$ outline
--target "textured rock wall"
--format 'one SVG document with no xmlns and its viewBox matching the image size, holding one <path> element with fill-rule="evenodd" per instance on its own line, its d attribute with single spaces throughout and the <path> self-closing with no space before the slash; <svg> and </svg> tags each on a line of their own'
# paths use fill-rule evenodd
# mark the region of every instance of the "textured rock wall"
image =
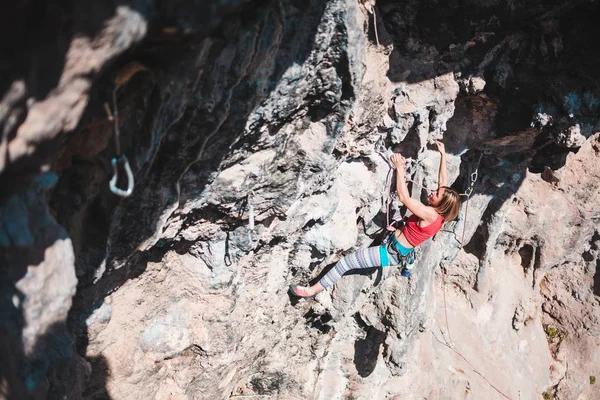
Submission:
<svg viewBox="0 0 600 400">
<path fill-rule="evenodd" d="M 28 2 L 6 8 L 4 29 L 20 39 L 2 42 L 7 54 L 17 54 L 2 63 L 0 182 L 7 188 L 0 197 L 0 247 L 2 298 L 2 397 L 11 398 L 209 399 L 248 396 L 278 398 L 476 398 L 504 396 L 511 398 L 596 398 L 590 376 L 600 376 L 599 325 L 598 202 L 600 192 L 597 67 L 598 52 L 593 45 L 597 4 L 556 2 L 377 2 L 377 35 L 382 46 L 375 46 L 375 21 L 358 2 L 342 0 L 304 2 L 291 0 L 252 2 L 99 2 L 86 6 L 59 1 L 45 6 Z M 396 150 L 410 157 L 409 176 L 427 187 L 436 186 L 438 156 L 427 144 L 442 137 L 447 146 L 451 183 L 462 192 L 478 168 L 476 192 L 459 217 L 419 250 L 417 270 L 408 281 L 394 268 L 351 275 L 312 302 L 296 302 L 285 294 L 289 283 L 312 279 L 350 250 L 379 241 L 385 221 L 387 157 Z M 116 90 L 122 146 L 136 176 L 133 196 L 121 200 L 107 190 L 115 139 L 103 108 Z M 415 184 L 412 196 L 424 194 Z"/>
</svg>

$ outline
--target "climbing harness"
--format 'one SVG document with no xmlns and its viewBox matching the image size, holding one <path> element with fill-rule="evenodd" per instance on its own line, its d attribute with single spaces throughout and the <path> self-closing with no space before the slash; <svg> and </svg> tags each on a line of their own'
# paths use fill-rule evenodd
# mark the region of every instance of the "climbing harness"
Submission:
<svg viewBox="0 0 600 400">
<path fill-rule="evenodd" d="M 383 266 L 389 265 L 389 260 L 387 251 L 390 247 L 394 248 L 397 240 L 394 233 L 396 229 L 394 225 L 396 221 L 390 222 L 390 217 L 391 179 L 393 175 L 394 166 L 388 160 L 381 151 L 379 153 L 389 166 L 389 169 L 386 178 L 387 195 L 386 196 L 386 230 L 388 233 L 384 239 L 380 249 L 380 254 Z M 468 204 L 478 178 L 478 170 L 484 154 L 490 154 L 488 149 L 481 151 L 477 164 L 473 173 L 471 173 L 469 185 L 464 193 L 458 195 L 466 198 L 465 211 L 462 237 L 460 243 L 461 250 L 464 245 L 464 238 L 466 230 L 466 224 L 468 213 Z M 398 257 L 403 268 L 403 275 L 405 270 L 411 270 L 410 266 L 414 263 L 416 256 L 414 250 L 404 256 L 397 250 Z M 434 190 L 418 183 L 408 177 L 405 181 L 410 182 L 420 188 L 429 191 Z"/>
<path fill-rule="evenodd" d="M 386 228 L 389 233 L 380 247 L 380 253 L 383 265 L 384 266 L 390 265 L 387 251 L 393 240 L 397 240 L 394 233 L 395 229 L 394 225 L 395 221 L 391 223 L 389 221 L 389 200 L 391 196 L 391 178 L 394 168 L 388 160 L 382 155 L 390 167 L 386 179 L 387 188 L 386 211 Z M 487 384 L 505 398 L 511 400 L 511 398 L 501 391 L 481 373 L 480 373 L 466 357 L 456 349 L 451 336 L 449 327 L 446 298 L 446 273 L 444 268 L 442 268 L 442 278 L 443 290 L 444 308 L 446 327 L 449 341 L 440 342 L 450 349 L 466 362 L 476 374 L 483 378 Z M 463 247 L 468 207 L 468 202 L 473 192 L 476 183 L 478 179 L 478 170 L 484 154 L 490 154 L 489 149 L 484 149 L 480 155 L 475 170 L 470 176 L 470 180 L 469 185 L 463 194 L 459 195 L 467 198 L 465 209 L 465 225 L 463 225 L 463 233 L 461 243 L 461 248 Z M 414 262 L 415 258 L 415 249 L 403 257 L 398 250 L 399 261 L 403 267 L 402 276 L 410 276 L 410 268 L 407 266 Z M 421 188 L 431 190 L 418 184 L 412 180 L 406 179 Z M 407 275 L 404 274 L 408 271 Z"/>
<path fill-rule="evenodd" d="M 113 109 L 112 113 L 109 106 L 106 102 L 104 105 L 107 113 L 108 120 L 114 122 L 114 130 L 116 154 L 111 160 L 111 164 L 113 171 L 113 175 L 109 183 L 110 190 L 116 195 L 122 197 L 129 197 L 133 191 L 134 185 L 134 177 L 127 158 L 125 154 L 121 153 L 120 138 L 120 133 L 118 117 L 118 111 L 116 99 L 116 93 L 117 87 L 116 86 L 112 93 Z M 121 189 L 117 186 L 118 178 L 118 164 L 122 162 L 127 178 L 127 187 L 125 190 Z"/>
<path fill-rule="evenodd" d="M 478 170 L 483 156 L 486 151 L 482 151 L 478 160 L 476 168 L 470 177 L 470 182 L 465 192 L 459 195 L 467 198 L 465 206 L 465 214 L 461 244 L 460 248 L 462 248 L 464 243 L 464 238 L 468 209 L 468 202 L 473 192 L 476 183 L 478 179 Z M 386 203 L 386 230 L 392 232 L 396 230 L 390 222 L 389 215 L 389 202 L 391 195 L 391 177 L 395 168 L 386 160 L 389 167 L 388 173 L 386 179 L 387 192 Z M 407 178 L 406 181 L 410 182 L 418 187 L 427 191 L 435 190 L 420 184 L 411 179 Z"/>
<path fill-rule="evenodd" d="M 400 266 L 404 276 L 410 276 L 410 273 L 404 274 L 405 269 L 406 270 L 410 271 L 416 259 L 416 251 L 414 248 L 406 254 L 402 254 L 399 246 L 401 246 L 396 237 L 394 232 L 389 232 L 384 239 L 379 248 L 382 267 L 390 266 L 389 253 L 395 253 L 399 261 L 399 266 Z"/>
<path fill-rule="evenodd" d="M 386 230 L 388 233 L 383 240 L 382 244 L 380 246 L 380 256 L 383 268 L 390 265 L 388 253 L 390 250 L 398 255 L 399 265 L 402 267 L 403 275 L 405 270 L 411 269 L 412 264 L 414 264 L 416 257 L 416 252 L 414 249 L 407 254 L 403 255 L 396 246 L 399 244 L 395 235 L 396 226 L 395 228 L 396 221 L 390 222 L 389 212 L 390 208 L 391 188 L 391 178 L 394 170 L 393 166 L 381 152 L 379 154 L 383 157 L 389 167 L 386 179 L 387 192 L 386 201 Z M 404 276 L 411 276 L 409 274 Z"/>
<path fill-rule="evenodd" d="M 398 247 L 400 244 L 396 238 L 395 233 L 397 221 L 390 222 L 389 212 L 390 210 L 391 186 L 391 180 L 395 166 L 383 155 L 382 151 L 378 152 L 388 165 L 389 168 L 386 179 L 387 192 L 386 201 L 386 230 L 388 233 L 384 239 L 380 248 L 380 255 L 383 267 L 388 266 L 389 262 L 388 252 L 390 249 L 397 254 L 400 266 L 402 271 L 401 274 L 406 277 L 410 277 L 410 271 L 416 259 L 416 249 L 413 248 L 410 252 L 404 255 L 399 251 Z M 423 189 L 431 190 L 410 179 L 406 179 L 406 180 Z M 407 162 L 410 161 L 415 163 L 417 162 L 407 158 Z"/>
</svg>

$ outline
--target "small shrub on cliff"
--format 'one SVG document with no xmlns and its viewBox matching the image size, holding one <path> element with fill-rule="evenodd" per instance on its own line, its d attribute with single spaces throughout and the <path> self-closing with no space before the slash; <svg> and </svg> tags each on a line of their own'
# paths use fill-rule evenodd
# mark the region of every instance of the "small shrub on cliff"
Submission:
<svg viewBox="0 0 600 400">
<path fill-rule="evenodd" d="M 544 400 L 552 400 L 553 398 L 553 396 L 551 392 L 547 392 L 547 391 L 542 393 L 542 396 Z"/>
<path fill-rule="evenodd" d="M 596 377 L 595 376 L 591 376 L 589 377 L 590 383 L 591 384 L 593 384 L 591 385 L 595 384 L 596 380 Z"/>
<path fill-rule="evenodd" d="M 548 325 L 545 330 L 548 340 L 552 342 L 556 341 L 560 344 L 563 340 L 567 342 L 568 342 L 568 335 L 566 331 Z"/>
</svg>

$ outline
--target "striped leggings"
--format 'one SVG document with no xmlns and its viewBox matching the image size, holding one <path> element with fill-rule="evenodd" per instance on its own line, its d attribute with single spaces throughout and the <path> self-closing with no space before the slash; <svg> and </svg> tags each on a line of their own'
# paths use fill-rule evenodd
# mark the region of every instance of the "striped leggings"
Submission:
<svg viewBox="0 0 600 400">
<path fill-rule="evenodd" d="M 350 270 L 355 269 L 382 267 L 381 246 L 372 247 L 358 250 L 344 257 L 339 261 L 335 265 L 330 271 L 319 280 L 320 285 L 326 289 L 334 285 L 341 277 L 345 273 Z M 389 260 L 389 265 L 395 265 L 399 264 L 398 254 L 389 247 L 393 246 L 386 246 L 384 251 L 387 253 Z M 401 250 L 406 250 L 408 252 L 413 249 L 405 249 L 403 246 Z"/>
</svg>

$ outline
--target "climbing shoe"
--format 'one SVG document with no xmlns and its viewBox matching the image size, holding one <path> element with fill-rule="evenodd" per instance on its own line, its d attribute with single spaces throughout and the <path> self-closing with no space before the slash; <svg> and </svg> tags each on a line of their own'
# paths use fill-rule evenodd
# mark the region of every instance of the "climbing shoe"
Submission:
<svg viewBox="0 0 600 400">
<path fill-rule="evenodd" d="M 411 275 L 411 274 L 410 270 L 409 270 L 405 268 L 401 271 L 401 276 L 409 278 Z"/>
<path fill-rule="evenodd" d="M 308 288 L 302 286 L 296 285 L 290 285 L 289 288 L 289 292 L 294 296 L 300 298 L 312 299 L 315 295 L 309 295 L 307 291 Z"/>
</svg>

